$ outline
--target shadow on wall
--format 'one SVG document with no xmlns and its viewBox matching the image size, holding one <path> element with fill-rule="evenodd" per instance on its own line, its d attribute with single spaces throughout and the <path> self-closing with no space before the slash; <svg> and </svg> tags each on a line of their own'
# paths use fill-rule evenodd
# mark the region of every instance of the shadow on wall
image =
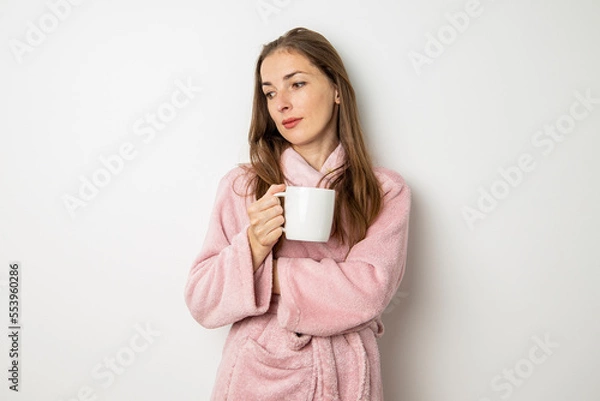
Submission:
<svg viewBox="0 0 600 401">
<path fill-rule="evenodd" d="M 419 207 L 418 195 L 413 189 L 412 193 L 406 270 L 400 288 L 384 312 L 382 318 L 385 329 L 384 334 L 378 341 L 380 348 L 383 387 L 385 400 L 396 400 L 404 398 L 408 395 L 416 393 L 415 389 L 410 389 L 411 384 L 409 371 L 416 365 L 410 360 L 411 339 L 405 335 L 410 331 L 409 312 L 411 305 L 411 300 L 417 292 L 423 291 L 423 286 L 415 281 L 419 276 L 413 273 L 419 261 L 417 244 L 426 242 L 420 240 L 419 225 L 421 211 Z M 402 394 L 394 393 L 398 389 L 402 389 Z"/>
</svg>

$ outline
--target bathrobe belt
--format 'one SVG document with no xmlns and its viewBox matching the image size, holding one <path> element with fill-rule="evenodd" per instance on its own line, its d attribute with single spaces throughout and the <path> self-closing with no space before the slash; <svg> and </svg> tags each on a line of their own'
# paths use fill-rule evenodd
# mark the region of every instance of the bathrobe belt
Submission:
<svg viewBox="0 0 600 401">
<path fill-rule="evenodd" d="M 314 336 L 292 332 L 288 332 L 290 337 L 290 345 L 292 349 L 299 350 L 308 344 L 308 342 L 312 342 L 313 360 L 313 383 L 316 387 L 316 393 L 322 399 L 328 401 L 340 401 L 337 376 L 339 372 L 336 366 L 332 343 L 332 337 Z M 358 375 L 358 391 L 356 401 L 369 401 L 371 394 L 369 360 L 364 344 L 358 330 L 339 334 L 344 336 L 349 344 L 353 349 L 357 360 L 356 368 Z M 363 328 L 371 326 L 377 338 L 383 334 L 383 326 L 379 317 L 359 327 Z"/>
</svg>

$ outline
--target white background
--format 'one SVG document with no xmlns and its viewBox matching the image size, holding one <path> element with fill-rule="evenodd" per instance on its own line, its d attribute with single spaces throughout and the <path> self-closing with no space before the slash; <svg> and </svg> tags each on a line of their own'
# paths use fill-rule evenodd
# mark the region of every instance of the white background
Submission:
<svg viewBox="0 0 600 401">
<path fill-rule="evenodd" d="M 599 150 L 600 106 L 597 102 L 551 150 L 531 142 L 546 125 L 568 124 L 571 105 L 577 102 L 576 91 L 600 99 L 600 3 L 596 1 L 482 1 L 463 32 L 452 30 L 447 13 L 464 12 L 468 1 L 316 1 L 312 0 L 216 1 L 81 1 L 52 28 L 52 11 L 45 1 L 0 1 L 0 251 L 3 323 L 7 320 L 8 265 L 12 261 L 21 262 L 21 392 L 9 392 L 6 369 L 0 382 L 10 400 L 208 400 L 228 328 L 205 330 L 190 317 L 182 296 L 189 268 L 203 241 L 219 177 L 247 158 L 246 138 L 250 116 L 254 64 L 262 46 L 297 25 L 322 32 L 341 53 L 357 92 L 363 122 L 376 163 L 400 171 L 413 190 L 407 274 L 384 319 L 386 332 L 380 341 L 386 401 L 597 400 L 600 395 L 600 313 L 598 239 L 600 220 Z M 83 181 L 104 168 L 99 158 L 114 155 L 127 142 L 136 152 L 85 205 L 70 213 L 63 199 L 77 196 Z M 136 135 L 134 125 L 170 101 L 178 82 L 202 88 L 154 138 Z M 463 215 L 465 207 L 476 209 L 481 193 L 493 189 L 501 198 L 469 226 Z M 523 156 L 536 166 L 505 185 L 499 170 L 513 168 Z M 418 67 L 409 55 L 436 51 L 430 38 L 445 34 L 442 52 Z M 40 21 L 46 21 L 48 33 L 26 51 L 15 51 L 16 42 L 26 47 Z M 127 363 L 118 376 L 103 365 L 112 357 Z M 2 366 L 9 366 L 7 335 L 2 335 Z M 137 334 L 136 324 L 154 333 L 145 343 Z M 550 343 L 546 351 L 537 347 L 536 339 Z M 272 4 L 264 14 L 257 12 L 259 5 Z"/>
</svg>

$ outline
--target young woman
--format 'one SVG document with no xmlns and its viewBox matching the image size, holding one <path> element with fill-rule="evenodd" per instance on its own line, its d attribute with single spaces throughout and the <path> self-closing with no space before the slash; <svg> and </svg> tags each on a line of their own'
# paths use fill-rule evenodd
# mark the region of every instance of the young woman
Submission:
<svg viewBox="0 0 600 401">
<path fill-rule="evenodd" d="M 320 34 L 304 28 L 296 28 L 263 47 L 256 66 L 253 108 L 249 136 L 251 165 L 236 167 L 222 178 L 217 191 L 216 202 L 203 247 L 191 267 L 185 291 L 185 300 L 193 317 L 207 329 L 232 324 L 225 344 L 211 400 L 216 401 L 383 400 L 379 353 L 376 338 L 383 334 L 381 315 L 397 290 L 405 270 L 411 192 L 401 175 L 387 169 L 373 167 L 363 140 L 354 92 L 341 58 L 331 44 Z M 285 190 L 286 185 L 332 188 L 336 190 L 335 216 L 330 239 L 325 243 L 286 240 L 282 234 L 283 208 L 275 193 Z"/>
</svg>

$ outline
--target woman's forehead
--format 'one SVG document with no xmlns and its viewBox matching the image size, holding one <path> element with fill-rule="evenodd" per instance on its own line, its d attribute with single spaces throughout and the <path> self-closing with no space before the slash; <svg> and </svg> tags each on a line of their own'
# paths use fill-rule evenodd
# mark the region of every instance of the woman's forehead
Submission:
<svg viewBox="0 0 600 401">
<path fill-rule="evenodd" d="M 316 69 L 308 59 L 308 58 L 298 52 L 292 51 L 280 50 L 271 54 L 264 59 L 260 69 L 262 81 L 283 80 L 290 74 L 295 73 L 315 74 Z"/>
</svg>

